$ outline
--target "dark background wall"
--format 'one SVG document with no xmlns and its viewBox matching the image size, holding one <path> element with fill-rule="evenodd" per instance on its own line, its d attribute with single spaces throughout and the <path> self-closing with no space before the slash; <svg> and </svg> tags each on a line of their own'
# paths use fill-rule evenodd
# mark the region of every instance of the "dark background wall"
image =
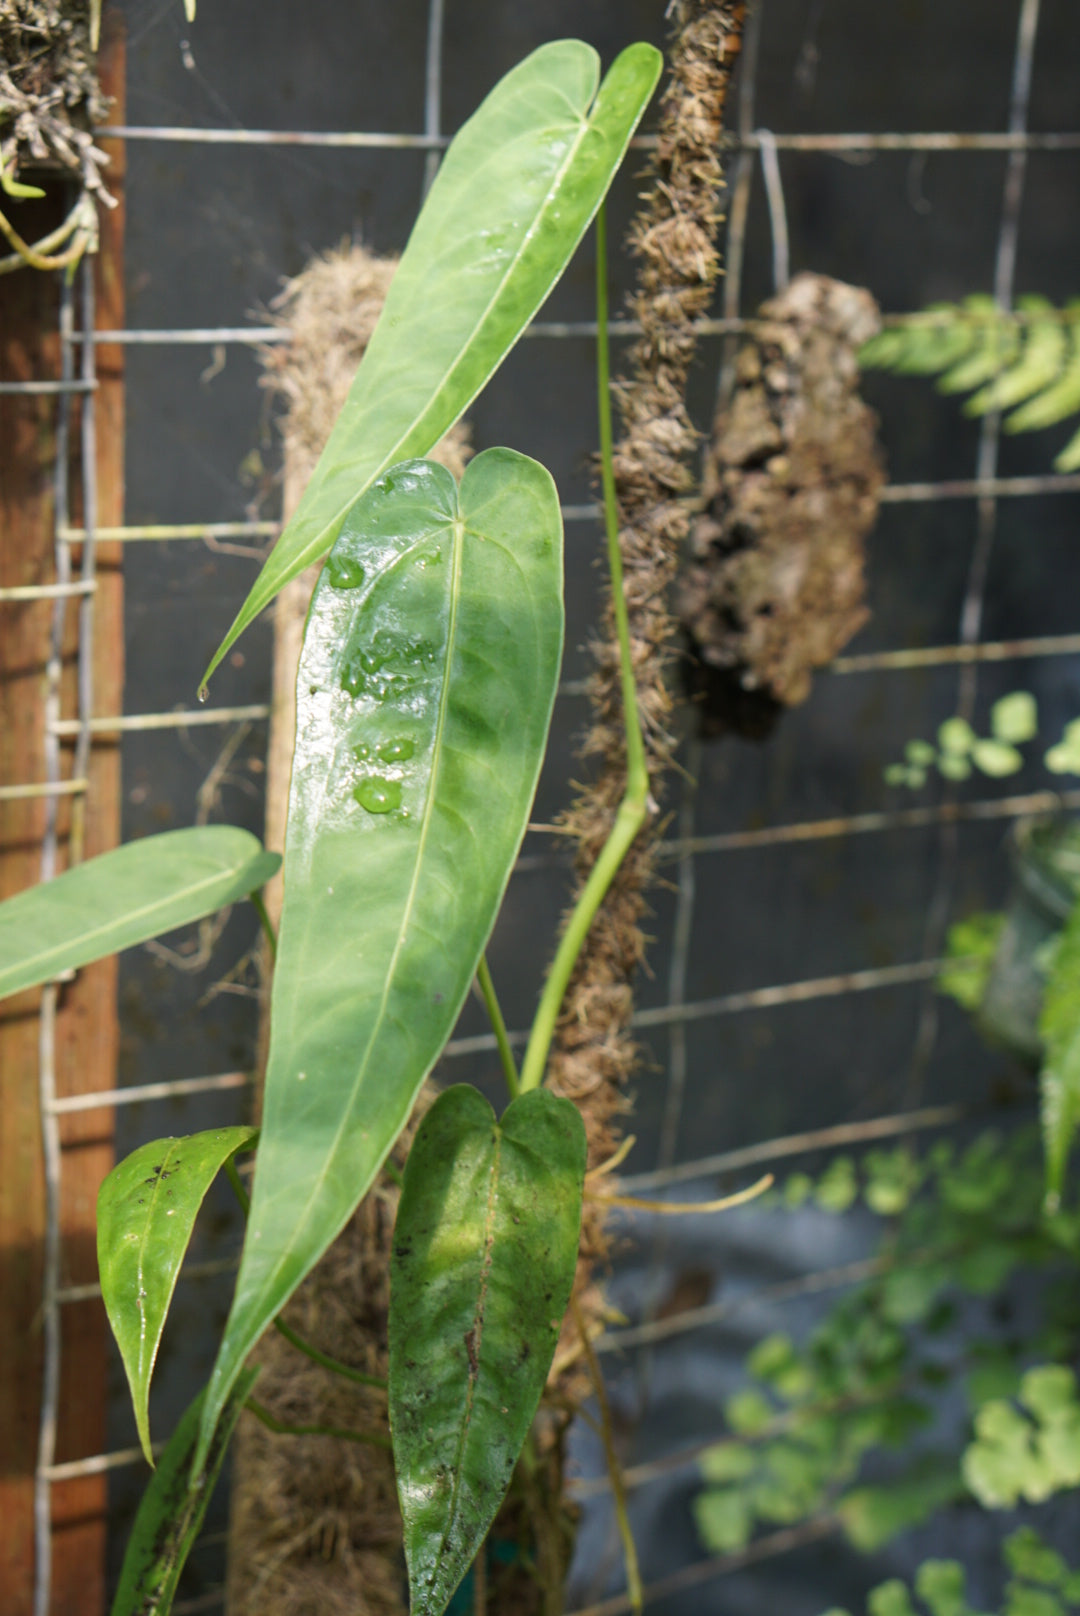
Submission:
<svg viewBox="0 0 1080 1616">
<path fill-rule="evenodd" d="M 380 252 L 401 249 L 421 198 L 422 154 L 132 143 L 128 153 L 128 324 L 139 329 L 237 325 L 254 320 L 310 256 L 355 233 Z M 178 0 L 127 0 L 130 124 L 414 132 L 422 128 L 426 4 L 204 0 L 190 29 Z M 1000 1069 L 948 1004 L 925 1072 L 912 1077 L 912 1047 L 925 990 L 917 985 L 692 1023 L 678 1155 L 687 1159 L 809 1126 L 875 1115 L 926 1099 L 982 1099 Z M 1006 126 L 1018 4 L 977 0 L 765 0 L 755 122 L 778 131 L 1000 129 Z M 688 1000 L 918 958 L 940 869 L 941 837 L 934 828 L 699 857 L 686 989 Z M 869 286 L 887 311 L 991 289 L 1006 158 L 999 153 L 782 155 L 793 264 Z M 955 709 L 955 671 L 820 675 L 811 698 L 758 747 L 729 739 L 704 746 L 691 818 L 697 836 L 899 804 L 881 769 Z M 128 350 L 127 521 L 215 522 L 278 514 L 279 448 L 256 357 L 247 348 L 161 345 Z M 252 560 L 180 542 L 127 547 L 127 712 L 191 706 L 202 670 L 256 573 Z M 251 914 L 237 911 L 198 975 L 141 952 L 123 963 L 124 1083 L 250 1068 L 257 1011 L 249 977 L 212 991 L 255 940 Z M 973 502 L 885 507 L 868 555 L 871 620 L 852 649 L 869 651 L 955 642 L 975 532 Z M 504 442 L 546 462 L 566 503 L 589 501 L 595 436 L 592 342 L 524 340 L 470 414 L 477 448 Z M 662 0 L 592 0 L 530 7 L 507 0 L 448 0 L 443 58 L 443 129 L 453 132 L 499 75 L 537 44 L 571 32 L 592 41 L 607 62 L 631 39 L 663 40 Z M 1002 502 L 987 589 L 983 634 L 996 639 L 1076 629 L 1075 495 Z M 777 1320 L 746 1313 L 738 1326 L 657 1354 L 643 1412 L 639 1365 L 614 1368 L 630 1459 L 721 1426 L 719 1405 L 750 1339 Z M 866 1230 L 748 1213 L 673 1238 L 661 1284 L 702 1263 L 720 1287 L 864 1250 Z M 924 383 L 868 375 L 894 482 L 973 476 L 979 427 Z M 566 873 L 545 837 L 529 836 L 492 950 L 509 1023 L 526 1026 L 563 901 Z M 125 838 L 192 822 L 201 786 L 232 731 L 223 727 L 125 740 Z M 810 1616 L 926 1550 L 922 1539 L 868 1568 L 835 1548 L 656 1607 L 671 1612 L 780 1609 Z M 1030 154 L 1017 265 L 1017 292 L 1075 295 L 1077 153 Z M 228 1302 L 229 1277 L 182 1283 L 161 1361 L 152 1411 L 162 1433 L 208 1370 Z M 1071 0 L 1043 0 L 1030 127 L 1065 130 L 1075 123 L 1078 27 Z M 1080 669 L 1074 659 L 1044 659 L 980 671 L 976 724 L 1006 689 L 1034 689 L 1050 739 L 1080 708 Z M 648 1578 L 696 1556 L 687 1477 L 636 1502 Z M 566 680 L 581 679 L 597 593 L 598 528 L 580 521 L 568 526 Z M 1007 879 L 1000 823 L 962 828 L 955 865 L 955 912 L 998 902 Z M 121 1111 L 121 1151 L 151 1137 L 242 1119 L 242 1095 Z M 255 723 L 241 741 L 213 815 L 261 831 L 264 726 Z M 268 701 L 271 645 L 268 619 L 251 628 L 218 676 L 213 701 L 225 705 Z M 654 1166 L 671 1048 L 659 1029 L 641 1066 L 631 1172 Z M 585 703 L 561 697 L 534 817 L 546 821 L 566 802 Z M 676 896 L 670 882 L 653 895 L 655 944 L 638 1003 L 666 1003 Z M 772 291 L 768 220 L 758 179 L 750 208 L 743 313 Z M 544 317 L 587 319 L 592 314 L 591 236 L 552 298 Z M 579 1586 L 618 1586 L 604 1512 L 590 1517 L 579 1562 Z M 195 1257 L 214 1260 L 237 1250 L 240 1225 L 223 1194 L 204 1221 Z M 1061 434 L 1004 440 L 1002 474 L 1046 471 Z M 184 1586 L 195 1597 L 221 1579 L 222 1500 Z M 705 340 L 692 385 L 696 419 L 709 425 L 720 341 Z M 143 1477 L 120 1471 L 114 1483 L 116 1564 Z M 614 1284 L 628 1313 L 644 1306 L 645 1266 L 629 1251 Z M 959 794 L 987 796 L 1054 783 L 1036 763 L 1013 782 L 974 781 Z M 611 199 L 611 240 L 620 241 L 636 198 L 632 163 Z M 445 1076 L 498 1087 L 493 1056 L 447 1062 Z M 119 1367 L 111 1404 L 112 1446 L 133 1440 Z M 461 1031 L 483 1031 L 479 1010 L 467 1007 Z M 621 257 L 611 269 L 619 293 L 631 273 Z"/>
</svg>

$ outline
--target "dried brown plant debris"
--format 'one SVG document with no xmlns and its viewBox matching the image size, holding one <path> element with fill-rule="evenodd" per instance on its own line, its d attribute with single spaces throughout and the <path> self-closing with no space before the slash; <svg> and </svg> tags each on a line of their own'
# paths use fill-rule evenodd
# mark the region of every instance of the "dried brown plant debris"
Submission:
<svg viewBox="0 0 1080 1616">
<path fill-rule="evenodd" d="M 828 664 L 865 622 L 864 541 L 875 521 L 885 468 L 876 440 L 876 417 L 859 396 L 858 348 L 880 328 L 880 311 L 869 292 L 822 276 L 802 273 L 783 293 L 766 302 L 738 354 L 733 398 L 718 416 L 706 466 L 703 494 L 705 510 L 693 526 L 692 559 L 680 592 L 680 613 L 694 657 L 691 674 L 707 734 L 733 728 L 752 735 L 765 732 L 781 709 L 807 699 L 813 670 Z"/>
<path fill-rule="evenodd" d="M 44 168 L 66 171 L 78 177 L 84 190 L 111 204 L 100 174 L 109 159 L 95 146 L 90 132 L 94 124 L 104 121 L 109 105 L 99 85 L 95 58 L 90 46 L 90 8 L 88 0 L 0 0 L 0 162 L 8 176 Z"/>
<path fill-rule="evenodd" d="M 742 0 L 684 0 L 674 7 L 668 78 L 660 106 L 659 140 L 629 244 L 639 266 L 631 310 L 643 330 L 631 356 L 631 374 L 615 390 L 622 423 L 613 458 L 633 662 L 656 820 L 660 776 L 670 757 L 668 672 L 674 626 L 666 598 L 688 530 L 686 499 L 694 480 L 688 460 L 697 440 L 685 404 L 686 379 L 695 348 L 694 322 L 707 310 L 719 268 L 717 245 L 722 177 L 718 153 L 727 90 L 740 48 L 746 7 Z M 633 979 L 645 953 L 641 922 L 653 866 L 652 839 L 647 825 L 630 851 L 590 932 L 561 1014 L 551 1066 L 551 1087 L 577 1102 L 586 1121 L 592 1166 L 612 1155 L 629 1105 L 625 1087 L 637 1054 L 629 1032 Z M 606 840 L 625 787 L 625 750 L 616 640 L 609 602 L 595 649 L 596 670 L 592 683 L 593 720 L 583 755 L 599 762 L 595 782 L 579 794 L 564 822 L 577 842 L 578 891 Z M 578 1286 L 585 1315 L 596 1324 L 602 1301 L 591 1277 L 607 1250 L 602 1211 L 593 1203 L 586 1208 Z M 572 1327 L 562 1346 L 573 1347 Z"/>
</svg>

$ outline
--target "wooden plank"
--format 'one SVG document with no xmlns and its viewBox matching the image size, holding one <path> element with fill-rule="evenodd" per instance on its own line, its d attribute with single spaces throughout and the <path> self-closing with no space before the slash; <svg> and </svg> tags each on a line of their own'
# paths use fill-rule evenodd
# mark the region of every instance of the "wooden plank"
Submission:
<svg viewBox="0 0 1080 1616">
<path fill-rule="evenodd" d="M 0 1006 L 0 1292 L 5 1302 L 0 1341 L 0 1424 L 5 1454 L 0 1479 L 0 1576 L 5 1616 L 30 1616 L 33 1590 L 33 1489 L 41 1374 L 40 1300 L 44 1193 L 37 1102 L 38 994 L 28 994 Z M 52 470 L 55 451 L 56 399 L 0 396 L 0 583 L 37 584 L 54 580 Z M 44 779 L 43 695 L 51 606 L 0 604 L 0 784 Z M 88 1477 L 53 1486 L 52 1616 L 99 1616 L 104 1610 L 106 1477 Z M 60 1094 L 108 1088 L 115 1080 L 117 1041 L 115 963 L 87 969 L 62 993 L 57 1028 L 57 1081 Z M 64 1308 L 57 1460 L 100 1452 L 105 1442 L 106 1326 L 100 1302 Z M 112 1163 L 112 1114 L 96 1112 L 64 1118 L 61 1217 L 64 1284 L 95 1279 L 94 1215 L 97 1187 Z M 22 270 L 0 280 L 0 373 L 6 380 L 58 376 L 57 277 Z M 121 546 L 99 546 L 94 614 L 94 706 L 97 714 L 121 711 L 123 666 Z M 123 349 L 98 348 L 97 437 L 98 523 L 120 524 L 123 505 Z M 39 879 L 44 801 L 0 803 L 0 897 Z M 86 857 L 115 845 L 119 836 L 119 748 L 106 740 L 92 749 L 84 833 Z M 123 220 L 121 207 L 103 215 L 101 250 L 95 265 L 98 326 L 115 329 L 123 324 Z M 114 7 L 106 16 L 99 68 L 117 120 L 122 121 L 124 53 L 120 17 Z M 74 714 L 77 607 L 68 609 L 62 711 Z M 109 190 L 122 197 L 124 148 L 112 142 Z M 71 804 L 65 799 L 60 814 L 62 868 L 70 850 Z M 78 491 L 79 406 L 72 420 L 72 489 Z"/>
</svg>

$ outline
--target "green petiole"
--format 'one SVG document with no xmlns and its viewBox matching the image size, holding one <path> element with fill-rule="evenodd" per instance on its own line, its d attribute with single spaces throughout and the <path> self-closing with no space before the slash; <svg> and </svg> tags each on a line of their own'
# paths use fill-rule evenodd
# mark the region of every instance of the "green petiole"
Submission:
<svg viewBox="0 0 1080 1616">
<path fill-rule="evenodd" d="M 482 954 L 477 971 L 477 979 L 496 1040 L 505 1078 L 512 1099 L 517 1098 L 520 1092 L 519 1074 L 510 1044 L 506 1026 L 496 994 L 486 956 Z"/>
<path fill-rule="evenodd" d="M 626 787 L 609 836 L 586 882 L 559 943 L 534 1020 L 520 1076 L 520 1091 L 525 1093 L 542 1082 L 561 1004 L 588 932 L 616 874 L 647 816 L 649 782 L 637 705 L 618 531 L 618 514 L 614 480 L 608 320 L 606 228 L 605 209 L 602 205 L 596 217 L 597 372 L 602 489 L 609 570 L 619 656 L 627 763 Z"/>
</svg>

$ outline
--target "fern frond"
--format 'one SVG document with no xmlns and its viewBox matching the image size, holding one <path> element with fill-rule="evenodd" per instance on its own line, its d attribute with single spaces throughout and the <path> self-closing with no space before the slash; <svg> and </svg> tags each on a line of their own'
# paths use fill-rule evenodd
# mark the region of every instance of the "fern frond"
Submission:
<svg viewBox="0 0 1080 1616">
<path fill-rule="evenodd" d="M 972 394 L 963 405 L 966 414 L 976 417 L 995 411 L 1008 412 L 1003 423 L 1006 432 L 1019 433 L 1049 427 L 1080 413 L 1080 299 L 1060 309 L 1041 296 L 1021 298 L 1016 312 L 1003 310 L 987 294 L 974 294 L 959 304 L 938 304 L 887 328 L 860 350 L 860 363 L 867 368 L 881 368 L 908 374 L 937 375 L 940 392 Z M 1080 430 L 1053 461 L 1057 472 L 1080 471 Z"/>
<path fill-rule="evenodd" d="M 968 357 L 978 340 L 980 331 L 974 322 L 956 320 L 953 306 L 948 304 L 930 306 L 926 314 L 940 317 L 910 326 L 904 334 L 904 346 L 894 366 L 898 373 L 936 375 Z"/>
<path fill-rule="evenodd" d="M 1054 469 L 1061 473 L 1070 473 L 1080 470 L 1080 429 L 1054 459 Z"/>
<path fill-rule="evenodd" d="M 972 352 L 940 377 L 937 386 L 942 393 L 966 392 L 990 382 L 1013 364 L 1020 350 L 1021 340 L 1017 323 L 999 310 L 991 298 L 980 296 L 965 300 L 964 310 L 973 318 L 972 327 L 976 335 Z"/>
<path fill-rule="evenodd" d="M 1042 392 L 1056 382 L 1065 364 L 1068 346 L 1065 326 L 1051 303 L 1040 296 L 1021 299 L 1019 307 L 1032 318 L 1025 327 L 1022 351 L 1014 365 L 1000 374 L 966 401 L 964 408 L 966 415 L 977 416 L 996 410 L 1008 410 Z"/>
<path fill-rule="evenodd" d="M 1053 385 L 1012 413 L 1005 422 L 1006 431 L 1015 433 L 1038 429 L 1053 425 L 1080 411 L 1080 302 L 1074 302 L 1067 306 L 1065 313 L 1068 320 L 1068 349 L 1063 372 Z"/>
</svg>

